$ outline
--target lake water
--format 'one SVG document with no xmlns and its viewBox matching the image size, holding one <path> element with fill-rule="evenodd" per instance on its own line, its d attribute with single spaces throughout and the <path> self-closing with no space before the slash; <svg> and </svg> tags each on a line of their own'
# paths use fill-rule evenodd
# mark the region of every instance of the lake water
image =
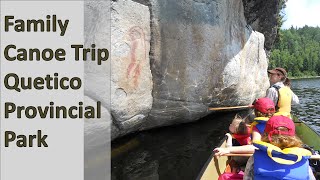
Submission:
<svg viewBox="0 0 320 180">
<path fill-rule="evenodd" d="M 194 123 L 184 124 L 176 126 L 166 127 L 140 133 L 116 140 L 112 145 L 113 156 L 112 161 L 112 180 L 118 180 L 175 180 L 177 179 L 192 180 L 196 179 L 202 167 L 207 160 L 215 146 L 219 144 L 220 141 L 228 129 L 228 127 L 235 114 L 234 112 L 229 112 L 210 115 L 199 121 Z"/>
<path fill-rule="evenodd" d="M 202 167 L 207 160 L 215 146 L 217 146 L 224 135 L 228 130 L 230 122 L 236 113 L 234 111 L 225 113 L 213 114 L 204 118 L 198 122 L 156 129 L 127 136 L 117 140 L 112 143 L 112 180 L 178 180 L 176 179 L 195 180 Z M 316 79 L 304 79 L 292 81 L 292 89 L 298 96 L 300 100 L 300 105 L 293 106 L 293 112 L 299 116 L 299 118 L 305 121 L 320 132 L 320 117 L 319 113 L 320 109 L 320 78 Z"/>
<path fill-rule="evenodd" d="M 300 103 L 299 105 L 294 105 L 292 109 L 293 113 L 297 115 L 302 120 L 303 120 L 312 127 L 319 133 L 320 133 L 320 78 L 316 78 L 312 79 L 304 79 L 292 80 L 292 89 L 297 96 L 299 97 Z"/>
</svg>

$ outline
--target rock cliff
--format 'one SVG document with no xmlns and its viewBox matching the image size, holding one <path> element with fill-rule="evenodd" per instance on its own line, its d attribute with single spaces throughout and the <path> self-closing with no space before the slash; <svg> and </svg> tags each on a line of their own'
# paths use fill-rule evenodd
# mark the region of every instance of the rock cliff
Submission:
<svg viewBox="0 0 320 180">
<path fill-rule="evenodd" d="M 266 42 L 263 34 L 257 31 L 262 24 L 268 21 L 259 16 L 253 22 L 250 13 L 255 1 L 244 0 L 244 4 L 240 1 L 216 0 L 183 0 L 179 1 L 165 0 L 117 0 L 111 2 L 111 78 L 111 99 L 103 99 L 103 92 L 96 92 L 97 85 L 88 86 L 86 92 L 89 97 L 97 97 L 103 101 L 112 117 L 112 139 L 131 132 L 169 125 L 195 121 L 209 114 L 208 106 L 227 106 L 246 105 L 250 103 L 257 97 L 263 96 L 268 85 L 267 69 L 268 63 L 264 49 L 269 47 L 274 39 L 274 31 L 262 31 L 268 33 Z M 106 40 L 104 33 L 96 33 L 107 27 L 96 27 L 91 32 L 98 44 Z M 103 22 L 108 20 L 101 15 L 104 8 L 97 8 L 101 2 L 97 1 L 94 10 L 88 12 L 88 16 L 98 16 Z M 271 11 L 268 17 L 273 18 L 275 12 Z M 98 81 L 94 80 L 95 84 L 106 80 Z M 99 76 L 100 70 L 94 76 Z M 251 25 L 256 25 L 253 30 Z M 107 75 L 102 78 L 108 79 Z"/>
<path fill-rule="evenodd" d="M 244 10 L 244 14 L 248 24 L 255 30 L 264 34 L 265 38 L 265 46 L 266 50 L 270 51 L 275 40 L 277 35 L 278 23 L 278 16 L 280 9 L 280 0 L 267 0 L 269 1 L 261 0 L 243 0 Z"/>
</svg>

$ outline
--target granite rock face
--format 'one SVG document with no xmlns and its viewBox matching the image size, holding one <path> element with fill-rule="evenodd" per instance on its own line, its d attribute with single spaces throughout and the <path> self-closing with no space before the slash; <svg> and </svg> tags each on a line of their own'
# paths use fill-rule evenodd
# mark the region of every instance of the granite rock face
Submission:
<svg viewBox="0 0 320 180">
<path fill-rule="evenodd" d="M 110 169 L 110 158 L 108 153 L 110 149 L 109 145 L 112 138 L 119 136 L 118 130 L 113 122 L 110 111 L 110 95 L 111 97 L 110 74 L 110 61 L 103 62 L 101 65 L 97 66 L 97 64 L 88 61 L 84 61 L 84 104 L 87 106 L 95 106 L 98 100 L 101 102 L 101 118 L 89 119 L 84 119 L 84 179 L 104 179 L 106 176 L 106 169 Z M 84 44 L 86 48 L 90 48 L 92 44 L 95 44 L 96 48 L 107 48 L 109 51 L 111 46 L 110 13 L 110 2 L 104 1 L 84 1 Z M 110 137 L 110 132 L 112 132 L 112 137 Z"/>
<path fill-rule="evenodd" d="M 152 79 L 149 54 L 150 48 L 150 14 L 148 6 L 128 0 L 120 0 L 112 3 L 111 14 L 111 32 L 112 36 L 111 41 L 111 92 L 111 112 L 114 119 L 113 122 L 119 130 L 120 134 L 125 134 L 137 130 L 143 125 L 147 118 L 152 106 Z"/>
<path fill-rule="evenodd" d="M 146 122 L 143 126 L 144 129 L 177 123 L 188 122 L 194 121 L 208 114 L 207 110 L 208 106 L 230 106 L 250 104 L 255 98 L 264 95 L 264 91 L 268 86 L 267 71 L 267 61 L 264 49 L 264 38 L 262 34 L 254 31 L 247 24 L 244 15 L 243 6 L 241 1 L 215 1 L 195 0 L 175 1 L 163 0 L 161 1 L 152 1 L 152 20 L 153 46 L 151 46 L 151 67 L 153 78 L 153 96 L 154 100 L 152 109 Z"/>
<path fill-rule="evenodd" d="M 268 62 L 264 48 L 264 35 L 253 30 L 247 21 L 242 1 L 214 0 L 183 0 L 179 1 L 165 0 L 116 0 L 111 2 L 111 60 L 110 77 L 104 76 L 99 78 L 111 79 L 111 103 L 105 103 L 106 107 L 110 112 L 112 120 L 111 128 L 112 134 L 112 139 L 122 136 L 131 132 L 175 124 L 195 121 L 209 114 L 208 106 L 225 106 L 248 105 L 256 98 L 265 95 L 265 91 L 269 85 L 267 74 L 267 66 Z M 99 86 L 93 84 L 86 90 L 97 99 L 104 98 L 105 92 L 101 92 L 95 89 Z M 88 17 L 97 16 L 103 20 L 107 21 L 103 15 L 101 7 L 89 13 Z M 106 33 L 98 33 L 93 37 L 96 41 L 104 43 Z M 94 32 L 103 32 L 106 27 L 94 26 Z M 104 82 L 101 80 L 94 83 Z"/>
</svg>

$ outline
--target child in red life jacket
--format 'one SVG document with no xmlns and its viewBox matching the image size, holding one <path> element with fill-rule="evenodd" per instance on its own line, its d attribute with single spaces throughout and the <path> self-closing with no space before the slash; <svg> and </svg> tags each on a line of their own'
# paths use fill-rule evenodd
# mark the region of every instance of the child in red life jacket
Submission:
<svg viewBox="0 0 320 180">
<path fill-rule="evenodd" d="M 229 128 L 230 133 L 225 134 L 228 137 L 226 147 L 239 146 L 251 144 L 251 135 L 249 132 L 249 128 L 244 121 L 241 116 L 237 115 L 236 115 L 232 121 L 232 122 L 229 127 Z M 235 179 L 237 177 L 241 179 L 242 179 L 244 170 L 243 168 L 241 172 L 241 167 L 245 166 L 248 159 L 248 157 L 231 157 L 229 162 L 230 172 L 228 171 L 219 177 L 219 180 L 231 179 Z"/>
<path fill-rule="evenodd" d="M 275 107 L 273 101 L 268 98 L 259 98 L 254 104 L 252 107 L 254 108 L 256 117 L 253 122 L 252 125 L 252 141 L 257 140 L 261 140 L 261 136 L 263 133 L 265 126 L 265 124 L 268 120 L 274 113 L 275 111 Z M 234 153 L 254 153 L 255 148 L 253 145 L 249 144 L 250 145 L 236 146 L 229 147 L 223 148 L 215 148 L 214 151 L 216 156 L 220 156 L 225 154 Z"/>
<path fill-rule="evenodd" d="M 236 146 L 247 145 L 251 143 L 251 139 L 249 131 L 247 126 L 244 120 L 238 115 L 236 115 L 233 120 L 229 127 L 229 129 L 230 133 L 226 133 L 226 135 L 228 138 L 227 143 L 227 147 Z"/>
</svg>

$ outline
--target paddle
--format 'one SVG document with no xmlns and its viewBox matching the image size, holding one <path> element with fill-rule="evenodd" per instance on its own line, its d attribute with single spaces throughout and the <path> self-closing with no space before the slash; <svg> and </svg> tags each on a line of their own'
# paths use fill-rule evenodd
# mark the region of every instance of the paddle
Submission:
<svg viewBox="0 0 320 180">
<path fill-rule="evenodd" d="M 228 154 L 225 154 L 221 156 L 236 156 L 245 157 L 249 157 L 253 155 L 254 154 L 237 154 L 232 153 Z M 312 155 L 311 154 L 310 159 L 320 159 L 320 155 Z"/>
<path fill-rule="evenodd" d="M 234 109 L 249 108 L 253 106 L 251 105 L 248 105 L 244 106 L 239 106 L 225 107 L 209 107 L 208 110 L 216 111 L 219 110 L 225 110 Z"/>
</svg>

